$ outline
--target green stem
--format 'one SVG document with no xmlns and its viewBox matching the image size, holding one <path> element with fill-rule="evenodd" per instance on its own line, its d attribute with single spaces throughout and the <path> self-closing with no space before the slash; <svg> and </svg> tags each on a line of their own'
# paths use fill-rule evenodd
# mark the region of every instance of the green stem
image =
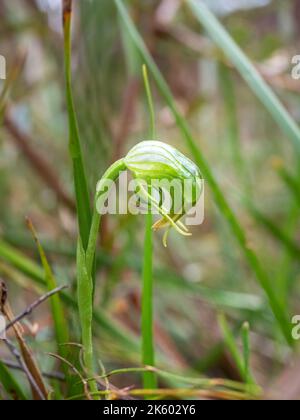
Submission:
<svg viewBox="0 0 300 420">
<path fill-rule="evenodd" d="M 148 214 L 146 216 L 143 265 L 143 277 L 142 300 L 142 319 L 141 323 L 142 335 L 142 363 L 146 366 L 155 366 L 154 338 L 153 335 L 153 245 L 152 230 L 153 218 L 150 210 L 148 210 Z M 150 130 L 152 139 L 155 139 L 156 134 L 155 123 L 155 116 L 152 96 L 147 69 L 147 68 L 144 64 L 142 69 L 150 117 Z M 153 389 L 157 388 L 157 384 L 156 375 L 152 372 L 145 372 L 143 375 L 143 383 L 145 389 Z"/>
<path fill-rule="evenodd" d="M 97 192 L 96 196 L 94 209 L 91 227 L 86 252 L 84 249 L 82 241 L 79 239 L 78 254 L 78 298 L 82 335 L 82 339 L 84 350 L 84 360 L 87 371 L 90 377 L 93 377 L 93 339 L 92 332 L 93 310 L 93 297 L 94 289 L 92 280 L 93 276 L 94 262 L 98 236 L 101 220 L 101 214 L 98 213 L 97 208 L 96 201 L 99 195 Z M 116 181 L 118 178 L 121 171 L 126 169 L 123 160 L 119 160 L 112 165 L 103 176 L 102 179 Z M 97 391 L 97 386 L 96 381 L 92 380 L 90 384 L 91 390 L 93 392 Z"/>
<path fill-rule="evenodd" d="M 88 377 L 93 377 L 94 375 L 93 339 L 92 330 L 93 308 L 93 285 L 92 276 L 87 272 L 86 255 L 81 238 L 79 236 L 77 254 L 77 296 L 81 331 L 83 350 L 83 355 L 84 363 Z M 96 381 L 92 380 L 90 383 L 90 389 L 92 393 L 98 390 Z"/>
<path fill-rule="evenodd" d="M 152 239 L 152 214 L 150 213 L 146 215 L 146 223 L 144 247 L 143 274 L 142 304 L 142 363 L 146 366 L 154 366 L 155 362 L 153 338 L 153 289 L 152 268 L 153 264 L 152 257 L 153 248 Z M 149 389 L 156 389 L 156 380 L 154 372 L 145 372 L 143 376 L 144 388 Z"/>
<path fill-rule="evenodd" d="M 101 216 L 97 210 L 96 206 L 96 202 L 95 200 L 91 227 L 90 232 L 88 244 L 86 254 L 86 264 L 88 273 L 90 274 L 92 273 L 97 243 L 97 239 L 101 221 Z M 103 176 L 102 176 L 101 180 L 107 180 L 116 181 L 118 178 L 121 171 L 125 171 L 126 167 L 122 158 L 110 166 Z M 96 194 L 96 201 L 98 197 L 98 194 Z"/>
<path fill-rule="evenodd" d="M 88 245 L 86 253 L 86 262 L 87 272 L 91 274 L 93 270 L 93 267 L 96 249 L 98 234 L 100 227 L 101 220 L 101 216 L 97 211 L 96 206 L 95 204 L 92 221 Z"/>
</svg>

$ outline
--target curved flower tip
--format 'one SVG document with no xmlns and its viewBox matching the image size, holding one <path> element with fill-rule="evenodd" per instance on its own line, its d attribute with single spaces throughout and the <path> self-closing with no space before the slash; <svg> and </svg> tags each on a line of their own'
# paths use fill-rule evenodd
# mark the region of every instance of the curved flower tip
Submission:
<svg viewBox="0 0 300 420">
<path fill-rule="evenodd" d="M 170 231 L 173 226 L 180 235 L 184 236 L 192 236 L 192 235 L 188 230 L 188 229 L 183 223 L 178 220 L 176 221 L 173 219 L 174 224 L 169 222 L 169 221 L 164 218 L 163 218 L 153 224 L 152 228 L 155 232 L 156 231 L 160 230 L 166 227 L 167 229 L 164 234 L 163 237 L 163 244 L 166 249 L 167 247 L 167 242 Z"/>
</svg>

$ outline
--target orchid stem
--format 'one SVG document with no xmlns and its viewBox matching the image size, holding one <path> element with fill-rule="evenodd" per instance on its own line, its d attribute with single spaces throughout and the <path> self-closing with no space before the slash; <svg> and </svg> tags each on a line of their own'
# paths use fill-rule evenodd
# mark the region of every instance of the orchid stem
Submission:
<svg viewBox="0 0 300 420">
<path fill-rule="evenodd" d="M 101 215 L 99 211 L 101 209 L 97 209 L 97 199 L 101 196 L 101 191 L 96 192 L 92 221 L 89 238 L 86 254 L 86 263 L 88 274 L 92 274 L 94 260 L 96 251 L 97 243 L 98 236 L 101 222 Z M 119 178 L 120 172 L 127 170 L 122 158 L 111 165 L 102 177 L 100 181 L 105 180 L 110 180 L 115 182 Z"/>
<path fill-rule="evenodd" d="M 155 366 L 155 360 L 154 341 L 153 332 L 153 249 L 152 228 L 153 220 L 151 212 L 149 209 L 146 218 L 144 248 L 143 273 L 142 306 L 142 319 L 141 323 L 142 335 L 142 363 L 146 366 Z M 147 68 L 144 64 L 142 69 L 150 117 L 151 136 L 154 140 L 156 135 L 155 122 L 155 116 L 152 96 L 147 69 Z M 143 375 L 143 383 L 145 389 L 153 389 L 157 388 L 157 380 L 156 375 L 152 372 L 145 372 Z"/>
</svg>

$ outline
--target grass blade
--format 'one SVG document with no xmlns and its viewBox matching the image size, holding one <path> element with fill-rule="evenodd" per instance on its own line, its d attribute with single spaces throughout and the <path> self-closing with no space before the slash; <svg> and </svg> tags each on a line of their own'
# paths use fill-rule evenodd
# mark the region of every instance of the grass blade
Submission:
<svg viewBox="0 0 300 420">
<path fill-rule="evenodd" d="M 237 112 L 237 105 L 234 82 L 232 76 L 231 71 L 228 67 L 221 63 L 220 62 L 219 69 L 219 82 L 220 88 L 223 98 L 223 103 L 224 109 L 226 116 L 225 120 L 227 121 L 227 132 L 228 142 L 230 146 L 231 150 L 231 155 L 235 168 L 236 173 L 240 178 L 240 174 L 245 182 L 247 180 L 242 156 L 240 140 L 239 135 L 239 126 Z M 248 182 L 244 184 L 248 186 Z"/>
<path fill-rule="evenodd" d="M 300 207 L 300 186 L 296 177 L 290 174 L 286 168 L 282 167 L 283 168 L 278 168 L 278 172 L 283 181 L 286 185 L 297 202 Z"/>
<path fill-rule="evenodd" d="M 149 365 L 154 367 L 155 363 L 154 341 L 153 334 L 153 239 L 152 230 L 153 218 L 150 210 L 146 216 L 145 234 L 144 247 L 143 272 L 142 310 L 142 362 L 145 366 Z M 150 119 L 150 136 L 153 140 L 156 136 L 155 119 L 154 107 L 152 95 L 146 66 L 144 64 L 143 69 L 143 76 L 149 111 Z M 143 375 L 144 389 L 155 389 L 157 385 L 155 374 L 152 372 L 145 372 Z"/>
<path fill-rule="evenodd" d="M 19 251 L 5 242 L 0 239 L 0 257 L 24 274 L 35 281 L 39 284 L 44 284 L 45 282 L 44 276 L 44 272 L 42 268 Z"/>
<path fill-rule="evenodd" d="M 168 86 L 147 49 L 133 22 L 128 13 L 121 0 L 114 0 L 117 8 L 129 33 L 152 75 L 161 93 L 172 112 L 179 128 L 192 154 L 195 161 L 202 172 L 203 176 L 210 187 L 219 210 L 230 226 L 233 234 L 237 240 L 249 265 L 255 274 L 260 285 L 265 292 L 268 298 L 270 306 L 286 340 L 290 345 L 294 344 L 290 332 L 290 322 L 285 310 L 280 303 L 271 285 L 267 274 L 261 264 L 255 252 L 249 245 L 245 232 L 227 201 L 200 149 L 198 147 L 191 133 L 187 123 L 178 110 L 170 90 Z"/>
<path fill-rule="evenodd" d="M 247 328 L 245 328 L 246 324 L 243 325 L 242 330 L 243 345 L 244 349 L 242 355 L 235 341 L 235 338 L 230 329 L 225 316 L 222 313 L 219 317 L 219 323 L 222 333 L 224 337 L 225 343 L 233 358 L 240 374 L 244 381 L 247 383 L 255 384 L 254 380 L 249 372 L 249 341 L 248 337 Z"/>
<path fill-rule="evenodd" d="M 249 358 L 250 360 L 250 342 L 249 333 L 250 327 L 248 322 L 245 322 L 242 327 L 241 331 L 243 347 L 244 370 L 244 374 L 246 383 L 252 382 L 250 371 L 250 363 Z"/>
<path fill-rule="evenodd" d="M 280 227 L 272 220 L 263 214 L 262 212 L 251 205 L 249 205 L 248 208 L 250 212 L 256 221 L 260 224 L 279 242 L 283 244 L 292 256 L 298 259 L 300 256 L 300 246 L 294 241 L 292 237 Z"/>
<path fill-rule="evenodd" d="M 56 336 L 58 347 L 69 342 L 69 336 L 68 327 L 64 313 L 64 312 L 59 294 L 55 294 L 50 300 L 51 304 L 52 312 L 55 328 Z M 47 285 L 48 291 L 54 290 L 58 287 L 57 283 L 47 259 L 46 255 L 37 236 L 37 234 L 30 220 L 27 221 L 28 225 L 31 232 L 36 243 L 45 275 L 45 281 Z M 61 354 L 62 357 L 66 357 L 66 354 Z"/>
<path fill-rule="evenodd" d="M 232 357 L 241 376 L 245 381 L 244 369 L 244 365 L 242 356 L 235 342 L 235 338 L 230 329 L 224 314 L 219 315 L 219 323 L 221 331 L 225 341 L 225 343 Z"/>
<path fill-rule="evenodd" d="M 50 302 L 53 320 L 58 353 L 62 358 L 67 359 L 69 355 L 67 349 L 65 345 L 70 341 L 69 336 L 69 331 L 68 326 L 62 304 L 60 294 L 55 294 L 50 298 Z M 48 291 L 54 290 L 58 287 L 57 282 L 54 276 L 51 268 L 48 262 L 46 255 L 42 246 L 38 238 L 34 227 L 31 221 L 27 219 L 27 223 L 30 230 L 36 243 L 39 254 L 44 271 L 45 277 L 45 282 L 47 286 Z M 64 370 L 67 380 L 69 386 L 71 386 L 71 379 L 69 376 L 69 369 L 63 363 Z"/>
<path fill-rule="evenodd" d="M 84 248 L 85 250 L 87 248 L 91 223 L 91 208 L 87 182 L 84 167 L 80 141 L 78 124 L 75 109 L 72 88 L 71 65 L 71 28 L 72 6 L 72 0 L 63 0 L 63 18 L 64 40 L 65 73 L 66 85 L 66 95 L 69 123 L 69 150 L 73 165 L 73 172 L 78 218 L 78 222 L 80 234 Z"/>
<path fill-rule="evenodd" d="M 18 382 L 10 372 L 9 369 L 0 361 L 0 381 L 4 388 L 6 392 L 10 395 L 11 395 L 14 400 L 27 400 L 26 396 L 20 386 Z"/>
<path fill-rule="evenodd" d="M 298 126 L 272 90 L 264 80 L 254 66 L 235 42 L 230 35 L 217 19 L 210 11 L 203 1 L 195 0 L 187 0 L 191 10 L 196 18 L 201 23 L 215 43 L 220 47 L 229 59 L 235 66 L 243 78 L 263 104 L 286 135 L 293 143 L 298 154 L 300 151 L 300 130 Z"/>
<path fill-rule="evenodd" d="M 84 361 L 88 376 L 91 377 L 94 371 L 93 366 L 94 362 L 93 357 L 93 347 L 92 326 L 93 312 L 91 303 L 93 299 L 93 287 L 92 278 L 88 273 L 86 265 L 86 255 L 81 241 L 79 238 L 78 244 L 77 267 L 77 280 L 78 288 L 77 292 L 78 296 L 78 305 L 80 318 L 82 337 L 82 342 L 84 350 Z M 97 386 L 96 382 L 92 380 L 90 383 L 91 392 L 97 392 Z"/>
</svg>

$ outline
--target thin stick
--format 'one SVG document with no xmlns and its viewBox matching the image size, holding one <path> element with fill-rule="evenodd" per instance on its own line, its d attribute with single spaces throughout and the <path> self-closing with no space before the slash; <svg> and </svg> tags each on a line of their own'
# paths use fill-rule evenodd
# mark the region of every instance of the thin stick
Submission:
<svg viewBox="0 0 300 420">
<path fill-rule="evenodd" d="M 81 374 L 79 371 L 74 365 L 64 358 L 56 354 L 52 353 L 48 353 L 49 355 L 50 356 L 62 362 L 68 366 L 80 379 L 83 385 L 85 395 L 88 400 L 92 400 L 91 395 L 88 388 L 88 384 L 86 380 Z"/>
<path fill-rule="evenodd" d="M 30 377 L 28 377 L 31 387 L 34 399 L 40 400 L 42 394 L 43 399 L 47 399 L 48 395 L 48 391 L 45 385 L 39 368 L 36 362 L 30 349 L 26 343 L 23 336 L 23 330 L 20 324 L 16 323 L 11 327 L 13 328 L 18 342 L 20 347 L 21 353 L 20 355 L 21 359 L 21 363 L 25 364 L 26 368 L 30 374 Z M 2 313 L 6 316 L 9 322 L 12 322 L 15 318 L 9 304 L 7 297 L 7 289 L 6 285 L 4 281 L 0 281 L 0 309 Z M 8 343 L 9 349 L 14 350 L 14 354 L 17 358 L 18 353 L 13 348 L 13 343 Z M 31 376 L 36 384 L 31 385 Z M 37 392 L 36 387 L 38 387 L 39 392 Z"/>
<path fill-rule="evenodd" d="M 5 339 L 3 340 L 2 340 L 16 359 L 19 365 L 21 370 L 25 373 L 31 386 L 35 391 L 41 400 L 46 400 L 43 394 L 32 375 L 22 357 L 20 353 L 15 346 L 10 340 L 6 339 Z"/>
<path fill-rule="evenodd" d="M 56 380 L 60 382 L 65 382 L 65 375 L 61 373 L 57 372 L 42 372 L 42 375 L 46 378 L 52 380 Z M 1 358 L 1 362 L 7 367 L 11 369 L 18 370 L 22 370 L 20 365 L 9 360 L 2 360 Z"/>
<path fill-rule="evenodd" d="M 21 313 L 17 316 L 10 322 L 6 326 L 5 330 L 1 331 L 0 332 L 0 336 L 4 331 L 8 331 L 11 327 L 20 321 L 25 317 L 29 315 L 39 306 L 55 294 L 69 287 L 65 285 L 63 286 L 57 287 L 57 288 L 47 293 L 38 299 L 32 304 L 29 306 Z"/>
</svg>

